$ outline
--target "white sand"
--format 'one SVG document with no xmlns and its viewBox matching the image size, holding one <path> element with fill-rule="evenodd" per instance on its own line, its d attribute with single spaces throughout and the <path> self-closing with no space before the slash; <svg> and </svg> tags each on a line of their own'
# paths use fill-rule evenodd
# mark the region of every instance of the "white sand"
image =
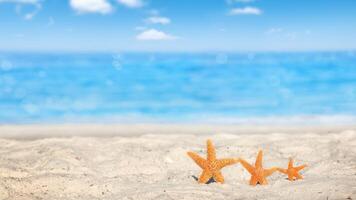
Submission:
<svg viewBox="0 0 356 200">
<path fill-rule="evenodd" d="M 230 200 L 249 199 L 356 199 L 356 132 L 354 128 L 353 130 L 328 133 L 308 133 L 302 130 L 287 134 L 283 133 L 241 134 L 222 133 L 214 135 L 178 134 L 146 134 L 141 136 L 127 137 L 87 137 L 51 138 L 29 140 L 7 139 L 0 139 L 0 199 L 46 199 L 50 200 L 63 199 L 89 200 L 94 199 L 122 199 L 126 200 L 155 199 L 226 199 Z M 186 151 L 194 151 L 205 157 L 205 140 L 210 137 L 216 145 L 218 158 L 229 157 L 242 157 L 250 162 L 254 162 L 258 149 L 264 149 L 264 164 L 266 168 L 275 166 L 286 167 L 289 157 L 293 157 L 297 165 L 306 163 L 310 166 L 301 172 L 305 180 L 289 182 L 283 174 L 276 173 L 268 178 L 270 185 L 253 187 L 248 185 L 249 175 L 239 164 L 224 168 L 223 173 L 226 183 L 222 185 L 215 183 L 207 185 L 199 185 L 192 176 L 199 176 L 201 171 L 195 163 L 186 155 Z M 8 127 L 1 127 L 0 135 L 12 136 Z M 12 127 L 12 131 L 17 130 L 21 129 Z"/>
</svg>

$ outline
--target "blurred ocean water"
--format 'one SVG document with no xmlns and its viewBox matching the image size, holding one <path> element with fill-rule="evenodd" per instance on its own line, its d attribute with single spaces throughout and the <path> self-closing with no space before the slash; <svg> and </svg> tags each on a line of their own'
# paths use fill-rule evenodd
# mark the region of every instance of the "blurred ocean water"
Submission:
<svg viewBox="0 0 356 200">
<path fill-rule="evenodd" d="M 356 51 L 344 52 L 277 53 L 206 53 L 202 54 L 154 53 L 61 54 L 19 53 L 0 53 L 0 124 L 13 123 L 68 123 L 87 122 L 110 123 L 152 122 L 182 122 L 186 123 L 203 122 L 242 123 L 251 121 L 267 123 L 297 121 L 308 123 L 312 121 L 328 123 L 328 120 L 341 123 L 356 123 Z"/>
</svg>

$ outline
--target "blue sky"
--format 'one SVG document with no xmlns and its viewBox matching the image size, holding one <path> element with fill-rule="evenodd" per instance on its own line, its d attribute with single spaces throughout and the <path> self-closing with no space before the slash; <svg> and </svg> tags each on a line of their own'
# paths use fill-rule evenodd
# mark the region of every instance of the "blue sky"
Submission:
<svg viewBox="0 0 356 200">
<path fill-rule="evenodd" d="M 301 51 L 326 50 L 351 50 L 356 49 L 356 0 L 351 0 L 0 0 L 0 51 L 7 51 L 172 51 L 181 51 L 185 52 L 198 51 Z"/>
</svg>

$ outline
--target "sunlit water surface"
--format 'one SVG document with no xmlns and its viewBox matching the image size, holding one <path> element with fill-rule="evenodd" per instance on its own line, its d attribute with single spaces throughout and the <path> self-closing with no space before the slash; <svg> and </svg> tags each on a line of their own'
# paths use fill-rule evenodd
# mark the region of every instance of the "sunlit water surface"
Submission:
<svg viewBox="0 0 356 200">
<path fill-rule="evenodd" d="M 356 116 L 356 52 L 318 52 L 316 53 L 235 53 L 177 54 L 143 53 L 71 54 L 0 53 L 0 123 L 47 123 L 92 122 L 106 123 L 119 122 L 123 123 L 138 122 L 177 122 L 192 123 L 197 122 L 240 123 L 265 119 L 269 122 L 294 120 L 307 122 L 311 119 L 338 121 L 342 123 L 355 123 L 353 116 Z"/>
</svg>

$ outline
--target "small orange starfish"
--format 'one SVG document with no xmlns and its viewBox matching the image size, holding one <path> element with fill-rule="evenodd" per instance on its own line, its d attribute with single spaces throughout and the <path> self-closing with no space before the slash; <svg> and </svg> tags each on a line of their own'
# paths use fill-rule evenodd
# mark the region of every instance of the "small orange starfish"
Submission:
<svg viewBox="0 0 356 200">
<path fill-rule="evenodd" d="M 224 177 L 223 177 L 221 172 L 220 171 L 223 167 L 237 163 L 239 161 L 236 159 L 216 159 L 216 156 L 215 149 L 211 141 L 212 140 L 207 140 L 207 159 L 205 159 L 193 152 L 187 152 L 188 156 L 190 156 L 195 162 L 198 165 L 204 170 L 198 180 L 199 183 L 206 183 L 213 177 L 216 182 L 224 183 Z"/>
<path fill-rule="evenodd" d="M 278 168 L 278 172 L 279 170 L 280 172 L 288 175 L 288 180 L 292 181 L 300 179 L 304 179 L 303 178 L 299 173 L 299 171 L 306 167 L 308 165 L 303 165 L 296 167 L 293 166 L 293 160 L 291 157 L 288 165 L 288 169 L 284 169 Z"/>
<path fill-rule="evenodd" d="M 264 185 L 268 184 L 266 177 L 270 176 L 271 175 L 276 171 L 279 169 L 276 167 L 269 169 L 264 169 L 262 165 L 262 157 L 263 155 L 262 150 L 260 150 L 257 156 L 255 164 L 255 167 L 254 167 L 244 160 L 240 158 L 240 162 L 247 171 L 251 174 L 250 185 L 252 185 L 254 186 L 258 184 Z"/>
</svg>

